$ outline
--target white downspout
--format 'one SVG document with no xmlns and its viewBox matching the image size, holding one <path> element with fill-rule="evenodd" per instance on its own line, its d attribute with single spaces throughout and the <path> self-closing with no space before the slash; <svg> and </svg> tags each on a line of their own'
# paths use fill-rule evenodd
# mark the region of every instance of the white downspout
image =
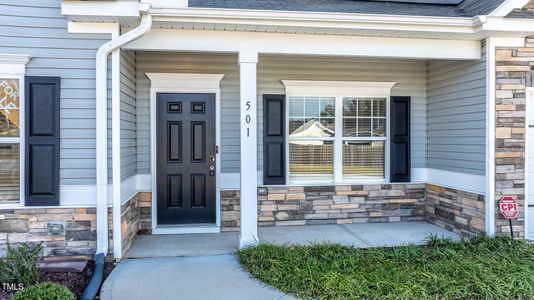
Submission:
<svg viewBox="0 0 534 300">
<path fill-rule="evenodd" d="M 97 254 L 101 253 L 107 255 L 109 247 L 108 244 L 108 170 L 107 153 L 108 149 L 107 144 L 107 121 L 107 64 L 108 56 L 115 50 L 145 35 L 152 28 L 152 17 L 148 12 L 149 5 L 145 5 L 141 2 L 140 11 L 143 14 L 140 25 L 134 29 L 106 43 L 99 48 L 96 57 L 96 162 L 97 206 L 96 214 L 97 220 Z M 113 197 L 113 216 L 118 212 L 120 221 L 120 209 L 121 201 L 120 197 Z M 120 238 L 120 231 L 117 236 Z"/>
</svg>

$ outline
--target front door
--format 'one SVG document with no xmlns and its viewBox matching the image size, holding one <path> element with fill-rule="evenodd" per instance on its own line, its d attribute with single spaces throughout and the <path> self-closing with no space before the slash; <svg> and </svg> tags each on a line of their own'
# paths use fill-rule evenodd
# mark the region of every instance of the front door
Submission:
<svg viewBox="0 0 534 300">
<path fill-rule="evenodd" d="M 214 223 L 216 216 L 215 210 L 216 196 L 215 156 L 216 152 L 215 137 L 215 94 L 193 94 L 157 93 L 157 154 L 157 220 L 160 225 L 174 224 Z"/>
</svg>

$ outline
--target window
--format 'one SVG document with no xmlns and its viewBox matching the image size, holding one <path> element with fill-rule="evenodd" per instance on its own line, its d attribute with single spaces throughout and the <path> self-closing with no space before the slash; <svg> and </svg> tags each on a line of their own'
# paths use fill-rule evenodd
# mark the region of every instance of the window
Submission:
<svg viewBox="0 0 534 300">
<path fill-rule="evenodd" d="M 384 153 L 386 135 L 387 137 L 386 126 L 387 119 L 386 112 L 386 98 L 369 98 L 343 97 L 343 147 L 342 151 L 343 159 L 343 179 L 350 179 L 384 178 L 385 151 Z"/>
<path fill-rule="evenodd" d="M 390 90 L 394 83 L 388 82 L 381 83 L 371 82 L 336 82 L 284 81 L 288 102 L 288 160 L 289 182 L 297 183 L 319 181 L 340 183 L 366 180 L 383 181 L 387 178 L 388 140 L 388 117 L 387 110 Z"/>
<path fill-rule="evenodd" d="M 20 129 L 21 122 L 20 103 L 21 105 L 20 92 L 20 82 L 18 78 L 0 78 L 0 203 L 20 202 L 20 167 L 21 163 L 20 138 L 22 133 Z"/>
<path fill-rule="evenodd" d="M 303 180 L 309 178 L 332 180 L 334 175 L 333 170 L 333 161 L 334 157 L 333 144 L 335 132 L 335 98 L 329 97 L 289 97 L 289 158 L 290 180 Z"/>
</svg>

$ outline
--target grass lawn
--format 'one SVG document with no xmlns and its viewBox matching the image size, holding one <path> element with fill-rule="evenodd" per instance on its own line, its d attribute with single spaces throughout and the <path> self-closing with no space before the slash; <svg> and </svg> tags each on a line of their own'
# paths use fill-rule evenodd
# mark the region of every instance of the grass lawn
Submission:
<svg viewBox="0 0 534 300">
<path fill-rule="evenodd" d="M 239 251 L 237 255 L 242 266 L 256 278 L 285 292 L 290 293 L 304 299 L 534 299 L 534 245 L 521 241 L 513 241 L 508 238 L 499 238 L 477 237 L 459 242 L 438 239 L 430 237 L 426 247 L 410 246 L 391 248 L 360 249 L 332 244 L 321 244 L 306 246 L 280 246 L 265 244 Z"/>
</svg>

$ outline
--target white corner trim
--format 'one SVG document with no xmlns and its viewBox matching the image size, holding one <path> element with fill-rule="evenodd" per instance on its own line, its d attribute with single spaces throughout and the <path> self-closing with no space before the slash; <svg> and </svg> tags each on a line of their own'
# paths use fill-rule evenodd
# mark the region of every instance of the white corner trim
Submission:
<svg viewBox="0 0 534 300">
<path fill-rule="evenodd" d="M 491 16 L 498 16 L 502 17 L 506 16 L 515 9 L 521 9 L 526 5 L 528 4 L 530 0 L 506 0 L 492 12 L 488 15 Z"/>
<path fill-rule="evenodd" d="M 76 22 L 68 21 L 68 33 L 80 33 L 103 34 L 107 34 L 112 33 L 119 32 L 120 28 L 120 23 L 104 23 L 82 22 Z"/>
<path fill-rule="evenodd" d="M 534 227 L 534 226 L 530 225 L 534 223 L 534 219 L 529 218 L 529 214 L 530 216 L 534 215 L 534 207 L 529 206 L 534 205 L 534 201 L 531 200 L 530 195 L 529 189 L 532 189 L 530 182 L 529 174 L 530 170 L 529 163 L 529 152 L 534 146 L 529 141 L 529 136 L 534 128 L 530 128 L 530 124 L 534 123 L 534 107 L 532 107 L 532 101 L 534 101 L 534 87 L 526 87 L 526 105 L 525 109 L 526 113 L 525 128 L 526 132 L 525 143 L 525 169 L 524 167 L 525 175 L 524 174 L 525 182 L 525 187 L 524 185 L 525 193 L 524 202 L 525 212 L 525 225 L 524 223 L 525 236 L 527 239 L 534 240 Z M 533 231 L 530 231 L 531 227 L 533 227 Z"/>
<path fill-rule="evenodd" d="M 151 82 L 151 88 L 156 89 L 180 89 L 211 90 L 220 89 L 220 81 L 224 78 L 225 74 L 205 74 L 183 73 L 146 73 Z"/>
<path fill-rule="evenodd" d="M 314 81 L 292 80 L 281 80 L 285 87 L 286 93 L 288 95 L 295 96 L 299 95 L 306 96 L 335 96 L 339 95 L 352 96 L 359 96 L 363 97 L 368 96 L 389 96 L 391 92 L 391 89 L 397 82 L 374 82 L 352 81 Z"/>
<path fill-rule="evenodd" d="M 30 55 L 3 54 L 0 54 L 0 72 L 3 74 L 16 74 L 21 75 L 25 74 L 26 66 L 31 59 Z"/>
</svg>

